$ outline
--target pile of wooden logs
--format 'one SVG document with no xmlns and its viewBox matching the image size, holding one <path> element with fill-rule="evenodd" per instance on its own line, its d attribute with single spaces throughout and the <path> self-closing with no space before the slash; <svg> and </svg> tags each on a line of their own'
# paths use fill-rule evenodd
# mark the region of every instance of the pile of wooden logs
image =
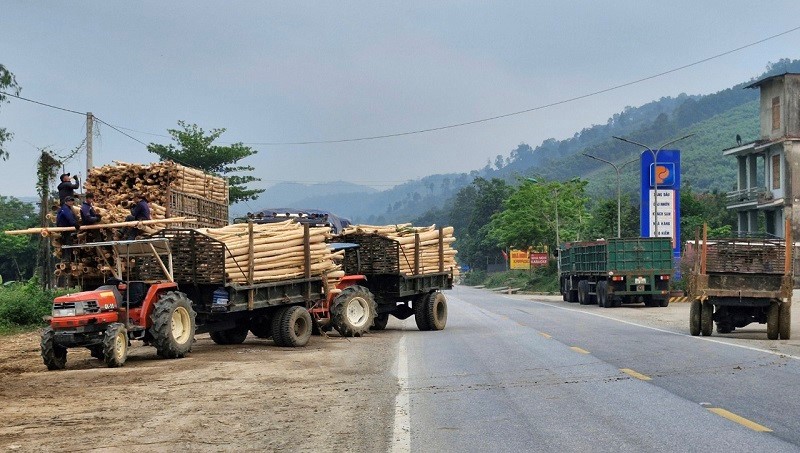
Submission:
<svg viewBox="0 0 800 453">
<path fill-rule="evenodd" d="M 390 239 L 398 244 L 398 256 L 396 260 L 400 272 L 409 275 L 439 272 L 440 268 L 440 254 L 439 245 L 441 236 L 442 245 L 443 269 L 448 271 L 453 268 L 454 275 L 458 275 L 458 267 L 455 260 L 457 252 L 452 246 L 456 239 L 453 235 L 454 231 L 453 227 L 438 228 L 434 225 L 427 227 L 415 227 L 409 223 L 383 226 L 365 225 L 354 225 L 346 228 L 342 231 L 341 236 L 354 235 L 376 235 Z M 417 240 L 419 245 L 419 262 L 415 265 L 414 258 L 417 251 Z M 375 256 L 371 260 L 379 259 L 381 257 Z"/>
<path fill-rule="evenodd" d="M 225 244 L 226 250 L 225 272 L 229 281 L 241 284 L 250 284 L 262 282 L 301 278 L 305 276 L 305 245 L 304 226 L 293 221 L 289 220 L 284 222 L 263 224 L 235 224 L 220 228 L 208 228 L 196 229 L 201 233 L 209 236 Z M 331 236 L 329 227 L 309 227 L 310 276 L 323 276 L 328 282 L 329 288 L 335 286 L 344 274 L 337 261 L 341 259 L 342 252 L 333 253 L 326 241 Z"/>
</svg>

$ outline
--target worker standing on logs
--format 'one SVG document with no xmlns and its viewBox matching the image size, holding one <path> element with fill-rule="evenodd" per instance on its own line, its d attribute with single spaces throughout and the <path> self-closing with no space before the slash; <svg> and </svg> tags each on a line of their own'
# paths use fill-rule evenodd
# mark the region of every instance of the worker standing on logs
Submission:
<svg viewBox="0 0 800 453">
<path fill-rule="evenodd" d="M 67 197 L 74 197 L 74 190 L 80 188 L 80 182 L 78 174 L 71 178 L 76 182 L 72 183 L 71 184 L 70 180 L 71 173 L 63 173 L 60 177 L 60 183 L 57 187 L 59 195 L 60 201 L 60 205 L 63 206 Z"/>
<path fill-rule="evenodd" d="M 151 220 L 150 208 L 145 195 L 140 193 L 136 195 L 137 202 L 131 210 L 131 214 L 126 219 L 126 221 L 136 221 Z M 124 236 L 126 240 L 134 240 L 142 232 L 137 228 L 131 227 L 126 229 Z"/>
<path fill-rule="evenodd" d="M 57 214 L 56 221 L 56 225 L 59 227 L 74 227 L 77 232 L 80 227 L 73 211 L 72 208 L 74 204 L 74 197 L 70 196 L 67 196 Z M 73 231 L 63 231 L 61 234 L 61 245 L 73 245 Z M 66 261 L 71 261 L 68 256 Z"/>
</svg>

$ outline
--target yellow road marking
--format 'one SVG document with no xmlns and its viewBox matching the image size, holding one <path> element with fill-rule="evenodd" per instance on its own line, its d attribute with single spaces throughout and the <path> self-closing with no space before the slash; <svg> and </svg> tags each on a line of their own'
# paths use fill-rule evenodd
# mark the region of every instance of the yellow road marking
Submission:
<svg viewBox="0 0 800 453">
<path fill-rule="evenodd" d="M 627 368 L 624 368 L 619 370 L 633 377 L 644 381 L 648 381 L 652 379 L 650 377 Z"/>
<path fill-rule="evenodd" d="M 590 352 L 586 350 L 576 346 L 570 347 L 573 351 L 583 354 L 590 354 Z"/>
<path fill-rule="evenodd" d="M 740 416 L 721 408 L 708 408 L 708 410 L 727 419 L 735 422 L 755 431 L 762 432 L 772 432 L 772 430 L 764 426 Z"/>
<path fill-rule="evenodd" d="M 548 334 L 543 332 L 539 332 L 539 334 L 547 339 L 553 338 L 552 337 L 552 336 Z"/>
</svg>

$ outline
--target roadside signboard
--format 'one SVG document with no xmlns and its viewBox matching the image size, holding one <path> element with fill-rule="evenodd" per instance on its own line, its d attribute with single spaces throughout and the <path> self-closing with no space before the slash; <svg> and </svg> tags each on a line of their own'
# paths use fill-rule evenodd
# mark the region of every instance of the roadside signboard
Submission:
<svg viewBox="0 0 800 453">
<path fill-rule="evenodd" d="M 647 150 L 640 154 L 641 172 L 641 206 L 640 225 L 641 235 L 645 237 L 672 237 L 673 253 L 675 258 L 680 258 L 680 188 L 681 178 L 679 150 L 662 150 L 657 154 L 658 161 L 656 166 L 653 160 L 653 154 Z M 658 191 L 657 195 L 655 189 L 657 185 Z"/>
<path fill-rule="evenodd" d="M 528 250 L 522 250 L 510 249 L 510 269 L 522 269 L 526 270 L 530 269 L 530 258 Z"/>
<path fill-rule="evenodd" d="M 549 260 L 548 253 L 531 252 L 530 255 L 530 265 L 533 267 L 543 267 L 548 265 L 548 258 Z"/>
</svg>

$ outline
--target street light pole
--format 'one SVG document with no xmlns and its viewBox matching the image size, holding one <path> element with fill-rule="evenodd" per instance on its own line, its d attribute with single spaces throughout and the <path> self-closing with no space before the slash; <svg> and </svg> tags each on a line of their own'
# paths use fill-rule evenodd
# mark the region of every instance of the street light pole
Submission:
<svg viewBox="0 0 800 453">
<path fill-rule="evenodd" d="M 617 206 L 618 210 L 617 217 L 617 238 L 621 238 L 621 181 L 620 183 L 621 173 L 622 169 L 627 165 L 636 161 L 638 159 L 633 159 L 626 162 L 618 166 L 612 162 L 584 153 L 581 155 L 603 162 L 612 166 L 616 172 L 617 178 Z"/>
<path fill-rule="evenodd" d="M 669 145 L 692 136 L 696 134 L 692 133 L 670 141 L 663 144 L 655 151 L 646 145 L 624 138 L 616 136 L 612 136 L 613 138 L 642 147 L 649 151 L 653 157 L 654 173 L 657 173 L 657 157 L 659 152 L 664 148 Z M 654 227 L 655 237 L 659 237 L 658 222 L 658 181 L 657 174 L 655 174 L 653 182 L 654 188 L 654 195 L 653 199 L 654 209 Z"/>
</svg>

